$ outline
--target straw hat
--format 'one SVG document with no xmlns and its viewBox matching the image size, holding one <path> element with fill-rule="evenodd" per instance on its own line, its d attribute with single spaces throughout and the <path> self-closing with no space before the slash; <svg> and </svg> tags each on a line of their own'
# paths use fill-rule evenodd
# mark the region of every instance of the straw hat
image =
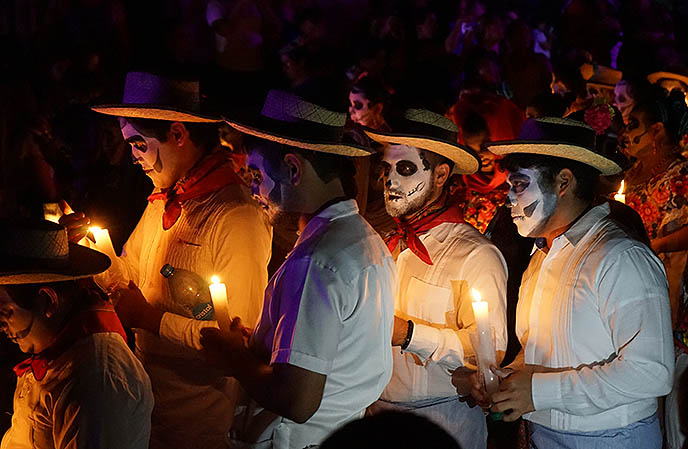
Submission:
<svg viewBox="0 0 688 449">
<path fill-rule="evenodd" d="M 129 72 L 126 76 L 122 104 L 99 105 L 90 108 L 96 112 L 113 116 L 172 121 L 206 123 L 221 122 L 219 118 L 200 114 L 200 90 L 198 81 L 188 81 L 170 80 L 147 72 Z"/>
<path fill-rule="evenodd" d="M 654 84 L 662 80 L 673 80 L 678 81 L 688 86 L 688 76 L 683 74 L 671 72 L 662 71 L 652 73 L 647 76 L 648 81 L 652 84 Z"/>
<path fill-rule="evenodd" d="M 401 127 L 403 132 L 383 132 L 367 129 L 366 133 L 371 139 L 384 144 L 391 144 L 406 145 L 434 152 L 447 158 L 455 163 L 453 173 L 470 174 L 477 172 L 480 167 L 480 159 L 476 153 L 469 148 L 458 143 L 458 129 L 452 121 L 442 115 L 423 109 L 408 109 L 404 114 L 404 121 Z"/>
<path fill-rule="evenodd" d="M 515 153 L 536 154 L 556 157 L 573 160 L 586 164 L 600 171 L 602 175 L 612 175 L 621 172 L 621 167 L 615 162 L 597 151 L 596 146 L 596 132 L 586 124 L 570 119 L 545 117 L 543 118 L 526 120 L 517 140 L 509 141 L 491 142 L 486 144 L 487 148 L 492 152 L 498 155 L 505 155 Z"/>
<path fill-rule="evenodd" d="M 373 151 L 353 142 L 345 142 L 344 126 L 346 122 L 346 114 L 332 111 L 307 101 L 291 93 L 279 90 L 269 90 L 260 115 L 249 117 L 224 117 L 225 121 L 230 125 L 241 132 L 268 140 L 304 149 L 347 156 L 369 156 Z"/>
<path fill-rule="evenodd" d="M 105 254 L 69 242 L 66 229 L 58 224 L 43 220 L 32 220 L 28 221 L 0 221 L 0 285 L 42 283 L 71 280 L 93 276 L 106 270 L 110 265 L 110 259 Z"/>
</svg>

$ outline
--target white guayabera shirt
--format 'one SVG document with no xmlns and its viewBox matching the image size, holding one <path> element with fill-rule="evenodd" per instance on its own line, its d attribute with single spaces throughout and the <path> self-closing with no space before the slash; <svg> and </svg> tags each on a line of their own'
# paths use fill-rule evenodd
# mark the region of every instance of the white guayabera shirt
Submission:
<svg viewBox="0 0 688 449">
<path fill-rule="evenodd" d="M 644 244 L 631 239 L 621 227 L 609 217 L 609 205 L 605 203 L 590 210 L 566 232 L 554 240 L 548 252 L 536 250 L 523 277 L 517 313 L 517 334 L 525 350 L 525 363 L 557 368 L 557 372 L 533 374 L 532 394 L 535 411 L 524 416 L 528 420 L 557 430 L 592 431 L 619 428 L 650 416 L 657 411 L 657 398 L 667 394 L 671 388 L 674 361 L 667 281 L 662 263 Z"/>
</svg>

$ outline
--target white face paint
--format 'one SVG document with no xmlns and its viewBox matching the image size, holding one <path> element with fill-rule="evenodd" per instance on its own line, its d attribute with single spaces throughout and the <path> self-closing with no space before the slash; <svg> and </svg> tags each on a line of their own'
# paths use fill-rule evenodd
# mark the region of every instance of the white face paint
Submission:
<svg viewBox="0 0 688 449">
<path fill-rule="evenodd" d="M 280 184 L 272 178 L 266 162 L 262 155 L 256 151 L 250 151 L 247 158 L 247 162 L 248 170 L 251 176 L 251 189 L 253 197 L 261 206 L 272 224 L 278 223 L 280 217 L 284 212 L 282 205 L 281 190 Z"/>
<path fill-rule="evenodd" d="M 519 234 L 525 237 L 542 237 L 541 233 L 547 222 L 554 212 L 557 202 L 557 197 L 555 193 L 542 190 L 539 184 L 540 176 L 539 171 L 532 169 L 520 169 L 516 172 L 508 172 L 507 182 L 510 186 L 508 197 L 512 218 L 518 229 Z"/>
<path fill-rule="evenodd" d="M 167 188 L 173 186 L 186 172 L 188 167 L 182 163 L 179 150 L 171 138 L 166 142 L 160 142 L 157 138 L 145 136 L 135 128 L 129 122 L 121 122 L 125 125 L 120 129 L 125 140 L 131 147 L 132 158 L 135 164 L 139 164 L 145 173 L 152 181 L 155 186 L 159 188 Z"/>
<path fill-rule="evenodd" d="M 633 98 L 630 93 L 629 85 L 626 81 L 622 80 L 617 83 L 614 90 L 614 100 L 617 107 L 620 111 L 624 120 L 624 124 L 628 122 L 628 117 L 635 103 Z"/>
<path fill-rule="evenodd" d="M 424 206 L 433 193 L 432 170 L 426 167 L 417 148 L 404 145 L 388 145 L 385 149 L 382 163 L 385 179 L 385 186 L 384 190 L 386 210 L 393 217 L 401 217 L 415 212 Z"/>
</svg>

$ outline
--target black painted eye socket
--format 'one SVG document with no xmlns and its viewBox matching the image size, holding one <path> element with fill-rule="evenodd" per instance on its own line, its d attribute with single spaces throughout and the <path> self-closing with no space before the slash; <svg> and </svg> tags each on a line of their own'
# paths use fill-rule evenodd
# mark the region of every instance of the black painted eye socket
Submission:
<svg viewBox="0 0 688 449">
<path fill-rule="evenodd" d="M 630 131 L 638 128 L 640 123 L 639 122 L 638 120 L 632 117 L 630 117 L 627 125 L 626 128 L 629 132 Z"/>
<path fill-rule="evenodd" d="M 418 168 L 416 164 L 407 160 L 403 160 L 396 163 L 396 171 L 402 176 L 407 177 L 412 175 L 417 172 Z"/>
<path fill-rule="evenodd" d="M 360 102 L 358 101 L 354 101 L 351 105 L 355 110 L 359 110 L 363 109 L 364 105 Z"/>
</svg>

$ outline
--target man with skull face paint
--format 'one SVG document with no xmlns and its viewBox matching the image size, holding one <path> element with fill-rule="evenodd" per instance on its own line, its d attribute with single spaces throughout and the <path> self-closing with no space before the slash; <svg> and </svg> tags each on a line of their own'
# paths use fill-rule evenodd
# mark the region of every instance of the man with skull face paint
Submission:
<svg viewBox="0 0 688 449">
<path fill-rule="evenodd" d="M 270 280 L 265 290 L 263 312 L 247 345 L 243 326 L 235 321 L 230 332 L 219 332 L 215 329 L 204 330 L 202 342 L 206 357 L 240 382 L 248 394 L 260 407 L 248 407 L 246 420 L 237 419 L 232 442 L 258 447 L 301 449 L 322 442 L 331 432 L 345 423 L 361 417 L 367 407 L 379 397 L 392 372 L 391 338 L 393 319 L 393 293 L 396 286 L 396 272 L 393 258 L 376 232 L 359 214 L 356 201 L 350 198 L 345 185 L 353 179 L 352 163 L 342 156 L 367 156 L 368 150 L 343 140 L 346 114 L 331 111 L 284 91 L 272 90 L 268 94 L 259 116 L 247 119 L 227 118 L 228 123 L 249 136 L 248 167 L 253 177 L 252 191 L 273 223 L 288 220 L 298 223 L 299 236 L 293 249 Z"/>
<path fill-rule="evenodd" d="M 208 280 L 215 274 L 227 285 L 228 306 L 232 314 L 252 323 L 259 315 L 262 292 L 266 284 L 271 235 L 269 226 L 261 210 L 251 198 L 249 189 L 237 177 L 226 152 L 220 149 L 217 128 L 218 119 L 200 114 L 198 83 L 169 80 L 148 73 L 132 72 L 127 75 L 123 104 L 93 107 L 96 112 L 119 117 L 123 136 L 131 146 L 132 156 L 154 183 L 155 189 L 139 222 L 107 275 L 97 280 L 102 284 L 121 283 L 111 296 L 123 325 L 134 329 L 136 337 L 136 352 L 150 376 L 155 396 L 155 406 L 152 417 L 151 448 L 218 448 L 225 447 L 226 433 L 231 425 L 238 393 L 237 383 L 206 363 L 199 354 L 201 329 L 218 323 L 193 312 L 208 306 L 202 302 L 191 305 L 172 296 L 166 280 L 159 272 L 164 264 L 191 271 Z M 87 218 L 74 214 L 61 221 L 70 228 L 70 238 L 79 239 Z"/>
<path fill-rule="evenodd" d="M 609 203 L 593 206 L 593 197 L 599 174 L 610 175 L 622 170 L 617 164 L 596 151 L 594 131 L 582 123 L 567 119 L 543 118 L 525 122 L 518 141 L 490 143 L 487 148 L 504 157 L 502 164 L 509 174 L 511 213 L 520 235 L 537 238 L 529 266 L 523 276 L 518 306 L 516 330 L 523 347 L 515 362 L 507 368 L 497 371 L 501 378 L 500 391 L 492 395 L 492 412 L 503 412 L 505 420 L 512 421 L 522 416 L 530 423 L 531 445 L 540 448 L 662 448 L 662 440 L 657 415 L 657 398 L 669 393 L 673 371 L 673 357 L 667 281 L 661 262 L 647 246 L 631 238 L 625 227 L 610 217 Z"/>
<path fill-rule="evenodd" d="M 452 381 L 453 371 L 469 372 L 467 366 L 475 366 L 475 356 L 469 334 L 477 328 L 471 305 L 471 288 L 478 290 L 488 303 L 500 361 L 506 347 L 506 264 L 498 249 L 469 224 L 463 221 L 459 207 L 448 202 L 447 181 L 452 171 L 461 174 L 475 173 L 479 167 L 479 158 L 473 151 L 456 143 L 457 128 L 449 119 L 426 110 L 409 109 L 399 132 L 389 133 L 366 131 L 371 138 L 386 145 L 383 160 L 385 171 L 385 199 L 387 211 L 397 222 L 398 230 L 387 239 L 389 249 L 400 250 L 397 260 L 400 281 L 395 302 L 395 322 L 392 343 L 395 347 L 393 376 L 381 397 L 369 410 L 373 413 L 391 409 L 409 410 L 425 416 L 445 429 L 465 448 L 485 448 L 487 435 L 485 418 L 480 408 L 471 408 L 457 396 Z"/>
</svg>

